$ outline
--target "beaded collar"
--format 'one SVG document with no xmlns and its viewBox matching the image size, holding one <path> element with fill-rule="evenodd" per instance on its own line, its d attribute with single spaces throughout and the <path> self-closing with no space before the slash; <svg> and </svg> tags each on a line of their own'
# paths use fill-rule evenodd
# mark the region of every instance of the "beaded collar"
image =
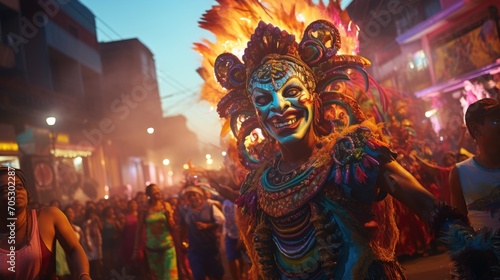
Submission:
<svg viewBox="0 0 500 280">
<path fill-rule="evenodd" d="M 335 142 L 331 137 L 326 137 L 317 144 L 309 160 L 294 170 L 287 172 L 280 172 L 278 167 L 281 157 L 281 153 L 263 170 L 260 181 L 258 179 L 257 194 L 260 207 L 269 215 L 273 217 L 279 217 L 291 213 L 304 205 L 322 189 L 331 169 L 333 160 L 331 155 L 332 147 Z"/>
</svg>

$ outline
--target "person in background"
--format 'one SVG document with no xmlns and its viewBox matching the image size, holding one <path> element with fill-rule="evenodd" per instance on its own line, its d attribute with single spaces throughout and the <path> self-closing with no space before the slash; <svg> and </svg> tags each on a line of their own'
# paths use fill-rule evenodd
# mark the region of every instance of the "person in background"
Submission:
<svg viewBox="0 0 500 280">
<path fill-rule="evenodd" d="M 100 220 L 97 214 L 96 209 L 93 203 L 88 203 L 85 211 L 84 220 L 83 230 L 84 236 L 83 241 L 83 247 L 88 258 L 90 264 L 90 268 L 91 274 L 95 279 L 104 279 L 103 261 L 102 246 L 102 237 L 101 233 L 102 225 Z"/>
<path fill-rule="evenodd" d="M 217 236 L 217 231 L 223 224 L 225 220 L 224 216 L 217 206 L 207 202 L 204 192 L 199 186 L 190 185 L 185 187 L 182 192 L 183 197 L 187 199 L 187 205 L 181 209 L 180 230 L 182 239 L 187 236 L 188 243 L 187 254 L 194 280 L 205 280 L 207 276 L 211 280 L 222 279 L 224 273 L 224 269 L 222 265 Z"/>
<path fill-rule="evenodd" d="M 106 206 L 103 210 L 101 218 L 102 229 L 101 230 L 102 245 L 103 261 L 103 268 L 106 273 L 110 272 L 114 269 L 118 269 L 117 265 L 118 259 L 118 254 L 117 256 L 119 241 L 119 234 L 121 231 L 123 226 L 118 219 L 115 213 L 115 209 L 111 206 Z"/>
<path fill-rule="evenodd" d="M 58 208 L 50 206 L 35 210 L 29 209 L 29 195 L 27 188 L 25 173 L 20 169 L 2 166 L 0 170 L 0 181 L 1 203 L 3 209 L 0 210 L 0 264 L 0 280 L 19 280 L 52 279 L 56 277 L 55 256 L 55 242 L 59 241 L 70 261 L 71 272 L 74 279 L 85 280 L 91 279 L 89 272 L 89 263 L 84 251 L 78 241 L 70 222 Z M 14 252 L 15 258 L 14 263 L 9 263 Z M 11 209 L 7 207 L 11 201 L 15 202 Z M 15 239 L 9 239 L 13 230 L 15 234 Z M 16 218 L 15 222 L 9 222 L 9 218 Z M 14 244 L 8 240 L 15 240 Z M 11 227 L 12 223 L 16 227 Z"/>
<path fill-rule="evenodd" d="M 223 227 L 223 239 L 225 247 L 225 251 L 231 277 L 231 279 L 236 280 L 244 279 L 244 265 L 241 251 L 244 246 L 242 241 L 240 241 L 239 234 L 239 229 L 237 224 L 235 220 L 235 207 L 234 202 L 228 199 L 224 199 L 222 206 L 222 212 L 225 218 L 225 221 Z"/>
<path fill-rule="evenodd" d="M 133 259 L 137 259 L 138 255 L 139 246 L 141 242 L 142 232 L 144 228 L 146 233 L 145 247 L 150 274 L 154 280 L 174 280 L 178 279 L 178 273 L 176 260 L 176 256 L 172 234 L 176 227 L 173 218 L 172 208 L 169 203 L 163 200 L 161 191 L 156 184 L 151 184 L 146 187 L 146 194 L 148 198 L 148 205 L 147 210 L 139 214 L 137 230 L 134 245 Z"/>
<path fill-rule="evenodd" d="M 147 209 L 148 205 L 148 199 L 146 193 L 142 191 L 138 191 L 135 196 L 134 200 L 137 202 L 138 206 L 138 211 L 140 212 L 145 209 Z"/>
<path fill-rule="evenodd" d="M 67 257 L 59 241 L 56 241 L 56 273 L 59 280 L 71 279 L 71 273 L 67 261 Z M 64 213 L 70 223 L 73 230 L 78 240 L 81 245 L 83 244 L 81 239 L 83 235 L 82 229 L 74 223 L 75 219 L 75 212 L 72 206 L 65 206 Z"/>
<path fill-rule="evenodd" d="M 465 117 L 466 125 L 470 135 L 475 141 L 477 145 L 479 153 L 474 156 L 456 164 L 452 170 L 449 179 L 451 190 L 451 204 L 459 210 L 462 214 L 467 215 L 473 228 L 478 229 L 485 227 L 498 231 L 500 227 L 500 130 L 500 105 L 498 101 L 490 98 L 484 98 L 473 103 L 468 107 Z"/>
<path fill-rule="evenodd" d="M 134 251 L 134 242 L 136 238 L 138 222 L 138 203 L 133 199 L 127 202 L 127 212 L 125 216 L 125 221 L 121 237 L 121 246 L 120 255 L 121 259 L 120 263 L 126 267 L 128 274 L 133 275 L 142 275 L 146 274 L 143 265 L 145 260 L 144 255 L 145 254 L 143 245 L 139 245 L 136 259 L 132 259 Z"/>
<path fill-rule="evenodd" d="M 186 252 L 186 247 L 183 245 L 188 243 L 181 238 L 180 231 L 176 229 L 172 234 L 175 245 L 177 261 L 177 265 L 179 273 L 179 280 L 185 280 L 192 279 L 192 274 L 187 257 Z M 179 199 L 178 194 L 169 198 L 169 203 L 171 204 L 173 212 L 173 216 L 175 224 L 178 225 L 180 224 L 180 213 L 179 209 L 182 207 L 181 203 L 182 203 Z"/>
<path fill-rule="evenodd" d="M 72 207 L 75 215 L 74 222 L 74 224 L 79 226 L 81 228 L 84 222 L 85 208 L 85 207 L 80 201 L 76 200 L 72 203 Z"/>
</svg>

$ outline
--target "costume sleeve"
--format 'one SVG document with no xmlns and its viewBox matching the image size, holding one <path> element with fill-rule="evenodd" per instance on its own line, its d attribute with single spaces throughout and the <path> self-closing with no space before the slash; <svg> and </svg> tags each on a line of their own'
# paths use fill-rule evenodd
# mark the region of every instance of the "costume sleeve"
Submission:
<svg viewBox="0 0 500 280">
<path fill-rule="evenodd" d="M 430 223 L 431 234 L 449 246 L 449 254 L 455 268 L 455 273 L 458 274 L 458 279 L 500 279 L 500 229 L 491 229 L 486 227 L 476 231 L 471 227 L 468 219 L 465 215 L 461 214 L 454 208 L 444 203 L 442 203 L 436 206 L 431 216 Z"/>
<path fill-rule="evenodd" d="M 213 212 L 213 217 L 215 221 L 215 223 L 219 225 L 223 225 L 225 221 L 225 218 L 223 214 L 217 206 L 213 205 L 212 204 Z"/>
<path fill-rule="evenodd" d="M 380 166 L 394 159 L 393 154 L 388 145 L 381 140 L 380 134 L 374 131 L 373 125 L 367 126 L 363 124 L 361 125 L 350 127 L 337 137 L 332 151 L 332 155 L 334 162 L 334 167 L 330 179 L 334 179 L 335 185 L 341 186 L 345 194 L 351 198 L 362 202 L 369 203 L 382 199 L 387 195 L 379 189 L 376 184 Z"/>
</svg>

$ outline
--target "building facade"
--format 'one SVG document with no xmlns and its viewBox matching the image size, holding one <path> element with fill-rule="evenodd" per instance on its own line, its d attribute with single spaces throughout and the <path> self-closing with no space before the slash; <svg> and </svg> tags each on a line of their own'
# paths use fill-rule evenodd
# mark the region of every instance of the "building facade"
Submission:
<svg viewBox="0 0 500 280">
<path fill-rule="evenodd" d="M 98 42 L 95 17 L 91 11 L 77 0 L 0 0 L 0 164 L 21 168 L 28 174 L 28 187 L 34 200 L 45 203 L 58 199 L 65 203 L 76 199 L 82 201 L 100 199 L 110 195 L 129 195 L 137 191 L 143 191 L 147 183 L 156 183 L 165 188 L 175 187 L 182 183 L 183 165 L 188 162 L 205 160 L 205 156 L 201 155 L 197 137 L 187 127 L 186 118 L 182 116 L 163 118 L 153 53 L 142 42 L 135 38 L 110 42 Z M 51 125 L 47 123 L 48 117 L 53 117 Z"/>
<path fill-rule="evenodd" d="M 499 16 L 500 2 L 491 0 L 429 0 L 409 1 L 389 0 L 364 2 L 359 0 L 352 2 L 348 9 L 354 21 L 360 28 L 360 54 L 370 59 L 372 63 L 369 72 L 382 84 L 424 101 L 427 105 L 427 116 L 438 136 L 443 139 L 441 134 L 447 132 L 449 139 L 459 139 L 465 110 L 472 102 L 485 97 L 497 98 L 500 87 L 500 59 Z"/>
</svg>

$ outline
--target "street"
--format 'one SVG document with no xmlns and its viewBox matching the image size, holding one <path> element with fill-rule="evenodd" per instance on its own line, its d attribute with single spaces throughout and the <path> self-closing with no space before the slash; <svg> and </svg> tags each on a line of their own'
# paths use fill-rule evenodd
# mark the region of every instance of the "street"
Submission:
<svg viewBox="0 0 500 280">
<path fill-rule="evenodd" d="M 408 280 L 451 280 L 450 271 L 450 263 L 449 258 L 447 252 L 436 255 L 428 256 L 424 257 L 410 258 L 402 260 L 401 259 L 401 263 L 407 274 Z"/>
</svg>

